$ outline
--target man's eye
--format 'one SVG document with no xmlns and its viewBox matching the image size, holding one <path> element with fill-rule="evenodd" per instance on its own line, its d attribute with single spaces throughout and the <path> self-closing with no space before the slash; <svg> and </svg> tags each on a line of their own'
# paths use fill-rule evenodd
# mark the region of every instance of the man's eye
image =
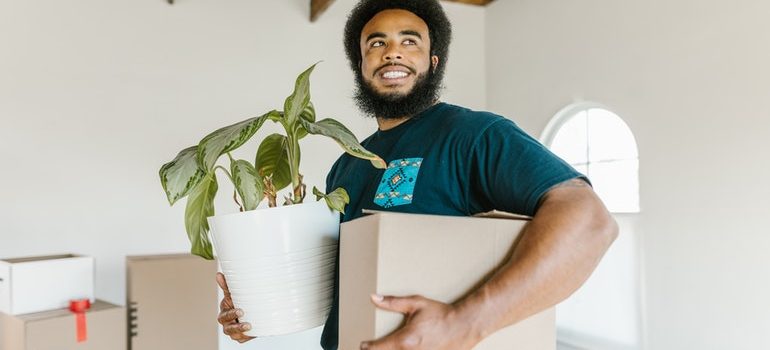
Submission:
<svg viewBox="0 0 770 350">
<path fill-rule="evenodd" d="M 414 45 L 417 43 L 414 40 L 408 39 L 404 41 L 404 44 L 407 45 Z"/>
<path fill-rule="evenodd" d="M 379 47 L 384 45 L 385 44 L 381 41 L 376 41 L 371 44 L 371 47 Z"/>
</svg>

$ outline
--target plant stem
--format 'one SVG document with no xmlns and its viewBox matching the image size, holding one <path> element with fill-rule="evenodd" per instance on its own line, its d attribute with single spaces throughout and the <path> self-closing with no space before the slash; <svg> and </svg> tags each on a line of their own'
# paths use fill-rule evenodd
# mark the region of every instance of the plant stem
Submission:
<svg viewBox="0 0 770 350">
<path fill-rule="evenodd" d="M 232 176 L 228 170 L 220 165 L 218 165 L 213 169 L 215 170 L 219 169 L 223 171 L 228 177 L 233 184 L 235 185 L 235 182 Z"/>
<path fill-rule="evenodd" d="M 272 208 L 277 206 L 276 199 L 277 195 L 272 180 L 272 176 L 268 176 L 263 179 L 264 187 L 264 194 L 268 200 L 268 206 Z"/>
<path fill-rule="evenodd" d="M 220 165 L 217 165 L 214 169 L 215 172 L 218 169 L 224 172 L 233 184 L 235 186 L 236 186 L 235 182 L 232 176 L 228 170 Z M 233 198 L 235 202 L 238 206 L 241 212 L 245 210 L 245 209 L 237 199 L 236 197 L 237 193 L 237 190 L 234 190 Z M 233 157 L 230 157 L 231 162 L 233 161 Z M 227 156 L 230 156 L 229 152 Z"/>
<path fill-rule="evenodd" d="M 302 183 L 301 176 L 299 173 L 299 165 L 300 161 L 298 140 L 293 131 L 291 133 L 287 128 L 288 153 L 289 163 L 292 182 L 292 191 L 293 195 L 292 202 L 295 204 L 302 203 Z"/>
<path fill-rule="evenodd" d="M 234 190 L 233 193 L 233 199 L 238 206 L 239 206 L 239 211 L 244 213 L 245 209 L 238 200 L 237 197 L 237 190 Z"/>
</svg>

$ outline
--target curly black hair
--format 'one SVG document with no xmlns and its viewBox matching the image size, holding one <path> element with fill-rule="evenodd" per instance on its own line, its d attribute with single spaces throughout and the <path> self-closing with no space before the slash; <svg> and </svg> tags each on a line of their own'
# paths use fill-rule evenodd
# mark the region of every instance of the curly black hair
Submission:
<svg viewBox="0 0 770 350">
<path fill-rule="evenodd" d="M 364 27 L 375 15 L 384 10 L 393 9 L 402 9 L 413 13 L 425 21 L 428 27 L 431 44 L 431 54 L 440 57 L 439 64 L 435 72 L 440 77 L 443 73 L 448 58 L 449 46 L 451 39 L 451 24 L 438 0 L 361 0 L 354 8 L 349 15 L 344 29 L 344 43 L 346 52 L 351 68 L 355 74 L 360 74 L 360 64 L 362 60 L 360 45 L 360 36 Z"/>
</svg>

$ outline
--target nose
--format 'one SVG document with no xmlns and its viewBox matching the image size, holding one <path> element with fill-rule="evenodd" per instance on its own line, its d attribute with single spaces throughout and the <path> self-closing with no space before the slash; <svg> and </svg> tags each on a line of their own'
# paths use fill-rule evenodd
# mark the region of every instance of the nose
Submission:
<svg viewBox="0 0 770 350">
<path fill-rule="evenodd" d="M 402 60 L 403 56 L 394 44 L 388 47 L 388 48 L 385 52 L 383 59 L 386 61 Z"/>
</svg>

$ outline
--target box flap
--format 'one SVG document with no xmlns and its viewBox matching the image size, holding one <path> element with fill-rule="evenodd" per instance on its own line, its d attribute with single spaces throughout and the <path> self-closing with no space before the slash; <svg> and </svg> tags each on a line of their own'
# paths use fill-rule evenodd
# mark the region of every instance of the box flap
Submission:
<svg viewBox="0 0 770 350">
<path fill-rule="evenodd" d="M 158 260 L 179 259 L 203 259 L 203 258 L 187 253 L 168 253 L 170 254 L 146 255 L 126 256 L 127 262 L 142 261 L 154 261 Z"/>
<path fill-rule="evenodd" d="M 511 213 L 497 210 L 490 211 L 472 215 L 471 217 L 484 218 L 512 219 L 515 220 L 531 220 L 532 217 L 524 215 Z M 367 209 L 363 209 L 362 212 L 364 215 L 385 214 L 396 214 L 419 215 L 427 215 L 425 214 L 407 213 L 386 211 L 378 210 Z"/>
<path fill-rule="evenodd" d="M 532 217 L 524 215 L 511 213 L 497 210 L 493 210 L 487 212 L 475 214 L 473 217 L 490 218 L 512 219 L 517 220 L 531 220 Z"/>
<path fill-rule="evenodd" d="M 13 316 L 25 322 L 31 322 L 59 317 L 69 317 L 74 314 L 68 309 L 65 308 L 59 309 Z M 114 308 L 118 308 L 121 307 L 101 300 L 96 300 L 87 311 L 86 314 Z"/>
<path fill-rule="evenodd" d="M 82 257 L 81 255 L 71 254 L 61 254 L 59 255 L 40 256 L 30 257 L 14 258 L 0 259 L 0 261 L 7 262 L 5 263 L 13 264 L 31 262 L 44 261 L 48 260 L 65 259 L 77 257 Z"/>
</svg>

